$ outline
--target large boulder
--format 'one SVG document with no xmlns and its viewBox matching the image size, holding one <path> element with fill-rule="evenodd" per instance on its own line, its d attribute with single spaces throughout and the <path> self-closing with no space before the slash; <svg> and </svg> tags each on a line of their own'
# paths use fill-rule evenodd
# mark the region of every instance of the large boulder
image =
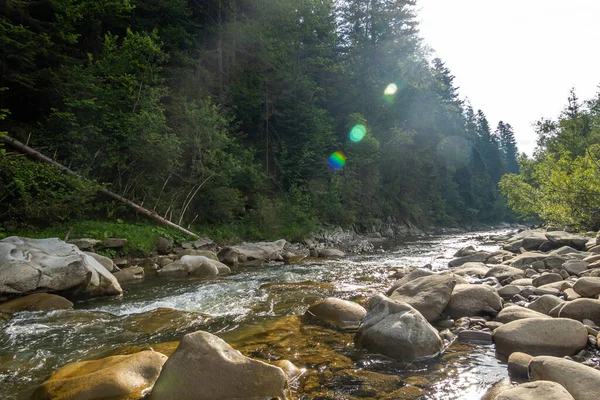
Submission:
<svg viewBox="0 0 600 400">
<path fill-rule="evenodd" d="M 488 252 L 483 251 L 479 251 L 468 255 L 457 258 L 449 262 L 449 267 L 453 268 L 458 267 L 468 262 L 484 262 L 492 255 Z"/>
<path fill-rule="evenodd" d="M 205 256 L 193 255 L 186 255 L 181 257 L 178 261 L 168 264 L 158 271 L 159 276 L 195 276 L 207 278 L 214 278 L 219 275 L 230 273 L 231 271 L 229 267 L 222 263 Z"/>
<path fill-rule="evenodd" d="M 549 254 L 541 253 L 529 252 L 525 252 L 515 257 L 508 261 L 508 264 L 513 267 L 516 268 L 524 269 L 532 264 L 537 261 L 543 261 L 550 256 Z"/>
<path fill-rule="evenodd" d="M 136 399 L 141 398 L 151 390 L 160 373 L 161 369 L 168 357 L 163 354 L 152 351 L 143 351 L 130 355 L 119 355 L 91 361 L 85 361 L 66 365 L 57 371 L 34 392 L 33 399 L 42 400 L 109 399 Z"/>
<path fill-rule="evenodd" d="M 432 327 L 422 315 L 408 304 L 395 301 L 380 294 L 370 300 L 367 314 L 355 338 L 355 343 L 357 347 L 380 353 L 400 361 L 408 362 L 427 359 L 437 356 L 443 349 L 443 342 L 436 329 Z"/>
<path fill-rule="evenodd" d="M 557 273 L 546 273 L 539 276 L 532 281 L 533 286 L 538 287 L 548 284 L 559 282 L 564 280 L 563 276 Z"/>
<path fill-rule="evenodd" d="M 327 298 L 311 305 L 305 313 L 305 317 L 327 323 L 339 329 L 356 329 L 365 316 L 367 312 L 361 305 L 353 302 L 336 298 Z"/>
<path fill-rule="evenodd" d="M 22 311 L 43 311 L 65 309 L 72 309 L 74 304 L 70 301 L 60 296 L 46 293 L 37 293 L 22 297 L 0 304 L 0 312 L 11 313 Z"/>
<path fill-rule="evenodd" d="M 502 308 L 502 300 L 495 289 L 486 285 L 468 284 L 457 284 L 454 289 L 447 307 L 447 311 L 451 318 L 455 318 L 490 315 L 496 315 Z"/>
<path fill-rule="evenodd" d="M 498 322 L 505 324 L 513 321 L 530 318 L 552 318 L 544 314 L 524 307 L 514 305 L 514 306 L 506 307 L 499 313 L 495 319 Z"/>
<path fill-rule="evenodd" d="M 550 311 L 559 305 L 564 304 L 565 301 L 562 299 L 553 295 L 547 294 L 541 296 L 534 301 L 528 305 L 528 308 L 534 311 L 536 311 L 546 315 L 550 315 Z"/>
<path fill-rule="evenodd" d="M 561 358 L 545 356 L 534 357 L 530 363 L 530 380 L 543 380 L 556 382 L 563 386 L 575 400 L 597 400 L 599 396 L 600 380 L 600 371 L 577 362 Z"/>
<path fill-rule="evenodd" d="M 236 264 L 254 260 L 281 260 L 283 259 L 281 254 L 287 242 L 285 239 L 281 239 L 273 242 L 266 242 L 248 243 L 231 247 L 227 247 L 223 249 L 217 254 L 220 261 L 226 264 Z"/>
<path fill-rule="evenodd" d="M 345 256 L 344 252 L 338 249 L 326 248 L 328 249 L 323 249 L 319 250 L 318 255 L 319 257 L 328 258 L 341 258 Z"/>
<path fill-rule="evenodd" d="M 116 278 L 102 265 L 95 259 L 79 250 L 75 245 L 69 244 L 56 238 L 46 239 L 34 239 L 22 238 L 13 236 L 0 240 L 0 297 L 28 294 L 34 292 L 51 292 L 69 296 L 83 297 L 87 298 L 108 295 L 122 295 L 122 290 Z"/>
<path fill-rule="evenodd" d="M 144 279 L 145 273 L 144 269 L 139 266 L 135 266 L 131 267 L 128 267 L 114 273 L 115 278 L 122 284 L 127 283 L 136 282 L 140 282 Z"/>
<path fill-rule="evenodd" d="M 557 246 L 568 246 L 574 248 L 578 250 L 585 250 L 585 246 L 589 239 L 587 237 L 574 234 L 562 231 L 554 231 L 552 232 L 547 232 L 545 236 L 546 236 L 549 241 Z"/>
<path fill-rule="evenodd" d="M 557 315 L 562 318 L 570 318 L 579 321 L 583 321 L 583 319 L 588 319 L 600 326 L 600 300 L 581 298 L 566 302 Z"/>
<path fill-rule="evenodd" d="M 587 270 L 589 267 L 589 263 L 585 261 L 581 260 L 567 260 L 562 264 L 562 268 L 572 275 L 577 275 L 582 272 Z"/>
<path fill-rule="evenodd" d="M 535 382 L 528 382 L 501 392 L 493 400 L 553 400 L 575 400 L 564 387 L 557 383 L 549 381 L 540 380 Z"/>
<path fill-rule="evenodd" d="M 115 272 L 119 270 L 111 259 L 109 258 L 96 253 L 86 251 L 84 253 L 92 257 L 101 264 L 110 272 Z"/>
<path fill-rule="evenodd" d="M 456 283 L 456 277 L 451 274 L 440 274 L 430 276 L 422 277 L 406 283 L 395 290 L 390 297 L 391 299 L 409 304 L 423 315 L 427 321 L 432 322 L 438 319 L 444 311 L 449 301 Z"/>
<path fill-rule="evenodd" d="M 231 269 L 226 265 L 220 262 L 209 257 L 199 256 L 188 255 L 180 257 L 180 261 L 185 263 L 194 269 L 203 267 L 202 266 L 207 263 L 217 268 L 219 275 L 224 275 L 230 273 Z"/>
<path fill-rule="evenodd" d="M 495 277 L 501 282 L 506 279 L 513 277 L 518 276 L 522 277 L 524 274 L 524 270 L 504 265 L 498 265 L 489 269 L 489 270 L 484 277 Z"/>
<path fill-rule="evenodd" d="M 281 368 L 256 360 L 244 356 L 220 338 L 204 331 L 198 331 L 184 336 L 178 347 L 165 364 L 152 392 L 151 400 L 203 400 L 258 399 L 287 398 L 285 393 L 287 381 L 286 376 Z"/>
<path fill-rule="evenodd" d="M 422 277 L 434 275 L 432 271 L 422 268 L 417 268 L 406 274 L 396 281 L 394 283 L 391 287 L 386 293 L 389 296 L 399 287 L 406 283 Z"/>
<path fill-rule="evenodd" d="M 526 236 L 522 241 L 521 247 L 528 251 L 534 250 L 538 250 L 539 247 L 548 240 L 544 232 L 537 231 L 533 231 L 530 235 Z"/>
<path fill-rule="evenodd" d="M 497 353 L 507 358 L 512 352 L 521 352 L 536 356 L 538 355 L 571 356 L 583 349 L 587 343 L 587 330 L 582 323 L 570 319 L 560 318 L 556 319 L 550 318 L 530 318 L 513 321 L 503 325 L 494 331 L 494 341 Z"/>
<path fill-rule="evenodd" d="M 479 278 L 483 278 L 491 268 L 482 262 L 469 262 L 464 264 L 459 267 L 452 269 L 452 273 L 461 276 L 470 276 Z"/>
<path fill-rule="evenodd" d="M 583 297 L 594 297 L 600 295 L 600 277 L 582 277 L 574 284 L 572 289 L 578 294 Z"/>
</svg>

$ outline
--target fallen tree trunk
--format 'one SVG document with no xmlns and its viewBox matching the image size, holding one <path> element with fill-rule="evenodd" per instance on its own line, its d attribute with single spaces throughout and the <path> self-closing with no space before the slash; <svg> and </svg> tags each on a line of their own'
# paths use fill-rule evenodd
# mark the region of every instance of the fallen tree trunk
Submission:
<svg viewBox="0 0 600 400">
<path fill-rule="evenodd" d="M 198 238 L 198 235 L 162 217 L 155 212 L 147 209 L 103 187 L 98 187 L 98 192 L 128 206 L 137 212 L 146 216 L 163 225 L 170 227 L 190 236 Z M 0 135 L 0 140 L 17 150 L 37 160 L 54 166 L 67 174 L 75 176 L 82 180 L 88 181 L 88 179 L 81 176 L 72 170 L 13 138 L 7 135 Z"/>
</svg>

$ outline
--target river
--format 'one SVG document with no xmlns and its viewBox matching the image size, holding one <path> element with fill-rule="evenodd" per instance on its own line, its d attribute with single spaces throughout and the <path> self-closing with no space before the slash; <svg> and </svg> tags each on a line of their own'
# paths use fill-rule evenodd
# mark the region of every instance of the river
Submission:
<svg viewBox="0 0 600 400">
<path fill-rule="evenodd" d="M 353 348 L 352 335 L 305 323 L 299 318 L 311 303 L 325 297 L 336 297 L 357 301 L 364 305 L 373 294 L 387 289 L 394 280 L 390 277 L 397 267 L 409 265 L 420 266 L 431 263 L 433 270 L 444 270 L 455 251 L 471 244 L 480 249 L 494 251 L 499 247 L 489 242 L 489 237 L 506 231 L 490 231 L 439 235 L 376 243 L 374 253 L 349 256 L 341 260 L 312 260 L 290 265 L 273 262 L 252 266 L 234 267 L 232 275 L 213 281 L 149 277 L 142 283 L 124 286 L 125 294 L 120 299 L 100 299 L 77 303 L 74 311 L 30 312 L 18 313 L 0 328 L 0 399 L 27 399 L 38 385 L 59 367 L 68 363 L 136 351 L 138 346 L 151 346 L 159 351 L 171 352 L 184 334 L 198 330 L 205 330 L 218 335 L 248 356 L 270 360 L 285 358 L 306 369 L 304 376 L 292 385 L 299 399 L 403 398 L 408 399 L 479 399 L 491 384 L 506 377 L 506 367 L 495 358 L 493 346 L 464 344 L 456 341 L 439 357 L 427 362 L 403 364 Z"/>
</svg>

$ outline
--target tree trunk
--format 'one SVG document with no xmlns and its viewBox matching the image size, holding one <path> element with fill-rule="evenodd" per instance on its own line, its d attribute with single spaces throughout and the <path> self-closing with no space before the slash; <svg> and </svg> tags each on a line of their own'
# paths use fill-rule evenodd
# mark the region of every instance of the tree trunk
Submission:
<svg viewBox="0 0 600 400">
<path fill-rule="evenodd" d="M 187 235 L 198 238 L 198 235 L 166 219 L 161 217 L 155 212 L 147 209 L 111 191 L 102 187 L 98 187 L 98 192 L 117 201 L 126 205 L 136 211 L 152 219 L 161 224 L 175 229 Z M 77 177 L 82 180 L 88 180 L 65 166 L 22 143 L 7 135 L 1 135 L 0 140 L 6 143 L 17 150 L 39 161 L 41 161 L 54 166 L 66 173 Z"/>
</svg>

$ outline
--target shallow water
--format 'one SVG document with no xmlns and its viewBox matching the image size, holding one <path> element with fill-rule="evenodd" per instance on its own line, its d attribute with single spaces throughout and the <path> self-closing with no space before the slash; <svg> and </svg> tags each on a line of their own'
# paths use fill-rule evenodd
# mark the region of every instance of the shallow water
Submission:
<svg viewBox="0 0 600 400">
<path fill-rule="evenodd" d="M 377 243 L 375 253 L 354 256 L 341 260 L 314 260 L 291 265 L 276 263 L 233 268 L 233 275 L 214 281 L 190 280 L 172 280 L 150 277 L 145 282 L 125 287 L 126 292 L 121 299 L 100 299 L 76 304 L 76 311 L 20 313 L 0 328 L 0 399 L 26 399 L 37 386 L 59 367 L 68 363 L 131 351 L 124 346 L 144 346 L 179 340 L 184 334 L 198 330 L 205 330 L 219 335 L 245 354 L 266 360 L 289 359 L 307 372 L 295 385 L 297 397 L 309 399 L 395 398 L 418 399 L 479 399 L 488 386 L 506 376 L 506 368 L 495 359 L 493 346 L 471 345 L 454 342 L 440 358 L 425 363 L 401 364 L 377 355 L 355 350 L 352 344 L 353 335 L 302 322 L 299 318 L 311 303 L 325 297 L 334 296 L 364 303 L 372 295 L 389 287 L 393 280 L 389 278 L 397 266 L 432 264 L 433 270 L 443 270 L 456 251 L 466 245 L 475 245 L 478 249 L 497 250 L 497 245 L 484 245 L 490 235 L 503 232 L 496 231 L 435 236 Z"/>
</svg>

